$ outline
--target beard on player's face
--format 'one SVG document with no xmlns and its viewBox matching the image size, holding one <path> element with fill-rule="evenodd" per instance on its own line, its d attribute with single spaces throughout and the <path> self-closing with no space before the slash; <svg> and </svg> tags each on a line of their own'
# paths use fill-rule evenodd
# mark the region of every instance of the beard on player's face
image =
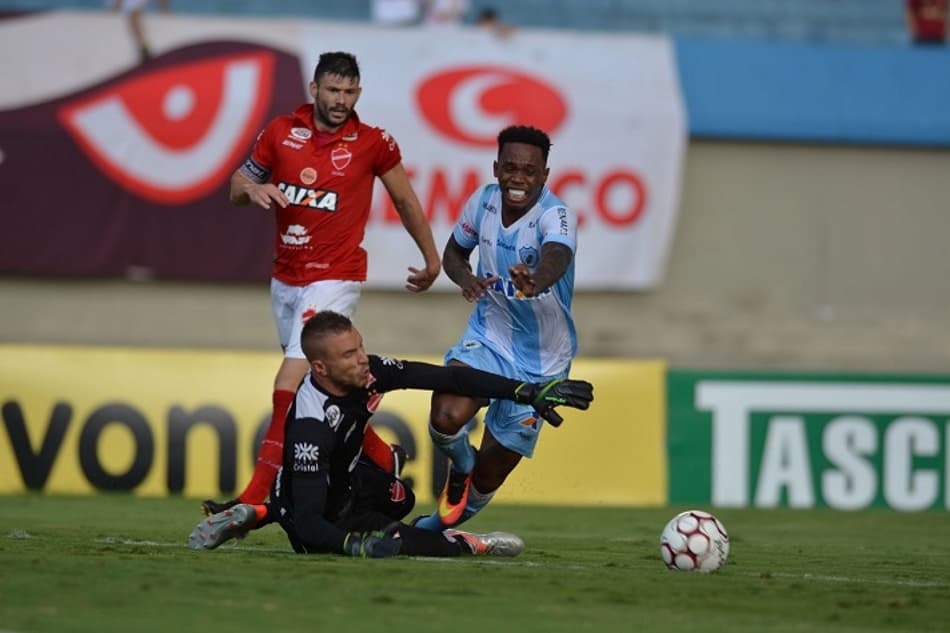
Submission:
<svg viewBox="0 0 950 633">
<path fill-rule="evenodd" d="M 352 107 L 341 106 L 337 104 L 329 105 L 317 103 L 315 109 L 315 116 L 318 123 L 324 126 L 332 128 L 338 127 L 347 121 L 353 111 Z"/>
</svg>

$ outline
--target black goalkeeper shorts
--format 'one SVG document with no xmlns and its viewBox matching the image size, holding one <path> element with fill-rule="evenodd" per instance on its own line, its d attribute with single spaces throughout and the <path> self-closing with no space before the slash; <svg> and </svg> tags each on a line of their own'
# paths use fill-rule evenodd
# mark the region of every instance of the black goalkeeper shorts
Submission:
<svg viewBox="0 0 950 633">
<path fill-rule="evenodd" d="M 351 503 L 334 523 L 344 531 L 363 531 L 383 529 L 394 522 L 401 520 L 411 512 L 415 504 L 415 497 L 411 488 L 405 483 L 367 460 L 360 459 L 352 474 L 351 482 L 353 487 Z"/>
</svg>

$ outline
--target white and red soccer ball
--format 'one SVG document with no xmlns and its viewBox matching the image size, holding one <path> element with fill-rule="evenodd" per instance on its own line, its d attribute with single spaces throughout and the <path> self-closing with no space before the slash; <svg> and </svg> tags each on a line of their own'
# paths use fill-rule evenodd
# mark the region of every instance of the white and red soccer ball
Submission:
<svg viewBox="0 0 950 633">
<path fill-rule="evenodd" d="M 710 513 L 699 510 L 690 510 L 676 515 L 665 527 L 660 538 L 660 553 L 665 564 L 669 569 L 685 571 L 712 572 L 721 567 L 727 560 L 730 548 L 729 537 L 724 525 Z"/>
</svg>

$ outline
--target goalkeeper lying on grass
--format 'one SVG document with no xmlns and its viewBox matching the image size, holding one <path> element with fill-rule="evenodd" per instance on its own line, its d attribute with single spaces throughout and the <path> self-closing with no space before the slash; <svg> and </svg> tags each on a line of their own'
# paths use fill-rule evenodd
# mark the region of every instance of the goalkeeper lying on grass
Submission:
<svg viewBox="0 0 950 633">
<path fill-rule="evenodd" d="M 338 553 L 356 556 L 387 557 L 400 554 L 426 556 L 490 555 L 515 556 L 523 550 L 523 542 L 516 535 L 504 533 L 474 534 L 456 530 L 432 531 L 399 522 L 413 509 L 414 496 L 395 473 L 386 472 L 360 457 L 363 434 L 381 393 L 398 389 L 422 389 L 470 395 L 475 397 L 508 399 L 533 406 L 541 417 L 560 419 L 554 408 L 562 405 L 586 410 L 594 396 L 590 382 L 560 379 L 541 384 L 520 382 L 466 367 L 444 367 L 365 354 L 361 335 L 346 316 L 324 310 L 310 319 L 301 333 L 302 346 L 311 367 L 299 388 L 287 418 L 282 469 L 273 487 L 270 501 L 262 505 L 240 504 L 201 521 L 188 538 L 193 549 L 213 549 L 224 542 L 275 521 L 280 523 L 296 553 Z"/>
</svg>

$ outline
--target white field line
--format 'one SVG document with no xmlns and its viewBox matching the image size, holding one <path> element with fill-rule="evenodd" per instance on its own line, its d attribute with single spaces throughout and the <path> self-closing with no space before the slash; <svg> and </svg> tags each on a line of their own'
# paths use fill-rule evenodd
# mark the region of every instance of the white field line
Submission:
<svg viewBox="0 0 950 633">
<path fill-rule="evenodd" d="M 138 540 L 119 537 L 103 537 L 101 538 L 93 539 L 93 542 L 107 544 L 168 548 L 187 548 L 187 543 L 163 543 L 146 540 Z M 249 551 L 267 553 L 283 553 L 292 554 L 293 550 L 289 548 L 274 548 L 251 546 L 242 546 L 240 540 L 234 540 L 218 547 L 217 549 L 238 549 Z"/>
<path fill-rule="evenodd" d="M 775 578 L 837 584 L 862 583 L 884 586 L 930 588 L 941 588 L 950 587 L 950 582 L 941 580 L 923 579 L 889 579 L 813 574 L 795 574 L 779 572 L 740 572 L 744 577 Z M 555 563 L 544 561 L 523 561 L 507 559 L 502 560 L 492 559 L 466 559 L 467 564 L 519 566 L 530 568 L 549 568 L 582 571 L 595 571 L 600 569 L 600 565 L 588 565 L 580 563 Z M 188 547 L 182 543 L 162 543 L 145 540 L 136 540 L 117 537 L 106 537 L 93 540 L 98 543 L 153 547 L 182 548 Z M 285 549 L 244 545 L 238 541 L 223 545 L 220 549 L 239 549 L 245 551 L 268 553 L 293 553 L 290 549 Z M 413 559 L 424 562 L 447 563 L 452 564 L 458 561 L 454 558 L 426 557 L 413 557 Z"/>
</svg>

